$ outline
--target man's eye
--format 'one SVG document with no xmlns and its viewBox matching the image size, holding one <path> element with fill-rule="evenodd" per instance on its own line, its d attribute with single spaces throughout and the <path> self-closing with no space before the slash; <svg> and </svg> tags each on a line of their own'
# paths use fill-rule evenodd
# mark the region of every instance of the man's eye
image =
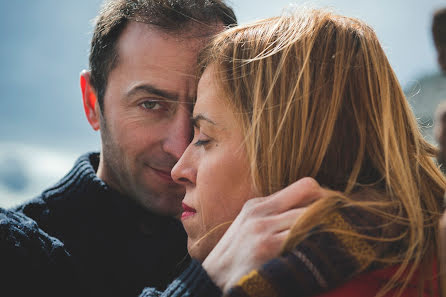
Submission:
<svg viewBox="0 0 446 297">
<path fill-rule="evenodd" d="M 159 102 L 155 101 L 144 101 L 141 105 L 144 109 L 151 110 L 156 110 L 161 108 L 161 104 Z"/>
</svg>

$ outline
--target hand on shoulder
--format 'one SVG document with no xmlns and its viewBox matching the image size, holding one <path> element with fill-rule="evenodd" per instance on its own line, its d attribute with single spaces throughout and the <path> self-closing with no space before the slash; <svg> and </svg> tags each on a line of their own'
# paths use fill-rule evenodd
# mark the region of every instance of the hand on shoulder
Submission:
<svg viewBox="0 0 446 297">
<path fill-rule="evenodd" d="M 256 269 L 269 260 L 276 257 L 280 254 L 282 246 L 297 218 L 305 211 L 306 207 L 316 200 L 328 195 L 329 191 L 324 189 L 313 179 L 308 177 L 299 180 L 286 188 L 270 196 L 254 198 L 247 202 L 240 213 L 222 238 L 203 263 L 204 268 L 212 279 L 224 292 L 236 284 L 241 277 Z"/>
</svg>

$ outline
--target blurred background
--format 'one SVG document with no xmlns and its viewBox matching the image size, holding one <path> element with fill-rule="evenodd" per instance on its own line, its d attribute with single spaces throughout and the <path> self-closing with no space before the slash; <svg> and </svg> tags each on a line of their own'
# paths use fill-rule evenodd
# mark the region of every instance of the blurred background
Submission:
<svg viewBox="0 0 446 297">
<path fill-rule="evenodd" d="M 77 157 L 88 151 L 99 150 L 99 134 L 91 129 L 84 116 L 79 85 L 79 72 L 88 67 L 88 53 L 93 21 L 103 0 L 88 0 L 66 1 L 48 0 L 30 1 L 18 0 L 14 1 L 0 0 L 0 31 L 2 38 L 0 49 L 0 87 L 2 91 L 0 99 L 0 207 L 10 207 L 34 196 L 57 181 L 70 169 Z M 432 142 L 432 114 L 439 102 L 446 99 L 446 78 L 441 75 L 436 60 L 436 54 L 431 35 L 431 22 L 433 11 L 446 5 L 446 0 L 377 0 L 373 1 L 349 0 L 304 1 L 266 0 L 233 0 L 228 2 L 233 6 L 241 24 L 261 18 L 280 14 L 283 8 L 295 5 L 329 7 L 342 14 L 359 18 L 370 24 L 375 30 L 401 83 L 419 121 L 426 138 Z"/>
</svg>

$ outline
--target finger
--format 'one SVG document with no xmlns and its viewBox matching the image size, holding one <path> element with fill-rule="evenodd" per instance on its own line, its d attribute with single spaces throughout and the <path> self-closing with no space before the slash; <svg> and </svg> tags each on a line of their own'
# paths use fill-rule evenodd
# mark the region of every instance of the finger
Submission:
<svg viewBox="0 0 446 297">
<path fill-rule="evenodd" d="M 255 251 L 253 251 L 255 254 L 254 258 L 258 261 L 260 260 L 263 262 L 267 260 L 278 256 L 282 249 L 285 241 L 286 241 L 290 233 L 290 229 L 273 234 L 269 238 L 264 240 L 260 245 L 257 245 Z"/>
<path fill-rule="evenodd" d="M 288 238 L 290 234 L 290 229 L 287 229 L 275 234 L 275 240 L 277 245 L 278 251 L 279 252 L 280 252 L 285 242 Z"/>
<path fill-rule="evenodd" d="M 308 208 L 309 207 L 301 207 L 303 208 L 298 208 L 289 210 L 285 212 L 278 214 L 270 218 L 270 223 L 272 228 L 275 228 L 272 232 L 276 233 L 280 233 L 293 227 L 298 219 L 305 213 Z"/>
<path fill-rule="evenodd" d="M 272 195 L 267 199 L 264 200 L 265 207 L 269 209 L 271 213 L 280 213 L 288 210 L 293 208 L 304 207 L 321 198 L 327 196 L 330 192 L 322 188 L 314 179 L 309 177 L 305 177 L 295 182 L 287 187 L 276 193 Z"/>
<path fill-rule="evenodd" d="M 282 232 L 282 231 L 291 229 L 296 223 L 297 220 L 307 211 L 308 207 L 303 207 L 301 208 L 294 208 L 285 212 L 281 213 L 273 217 L 274 221 L 275 220 L 273 224 L 274 224 L 276 233 Z"/>
</svg>

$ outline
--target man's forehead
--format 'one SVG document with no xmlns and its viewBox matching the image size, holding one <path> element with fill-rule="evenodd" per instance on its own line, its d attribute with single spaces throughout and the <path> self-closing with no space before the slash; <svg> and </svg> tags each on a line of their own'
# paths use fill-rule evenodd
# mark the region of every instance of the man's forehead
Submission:
<svg viewBox="0 0 446 297">
<path fill-rule="evenodd" d="M 178 101 L 191 106 L 195 100 L 198 81 L 197 61 L 199 52 L 213 35 L 209 32 L 204 33 L 196 25 L 184 30 L 185 34 L 181 35 L 177 32 L 167 32 L 155 26 L 137 22 L 130 22 L 122 33 L 118 42 L 116 66 L 112 72 L 118 72 L 118 79 L 127 81 L 126 94 L 139 86 L 147 86 L 162 91 L 178 98 Z M 219 27 L 215 24 L 213 33 L 219 28 L 223 29 L 223 24 Z"/>
<path fill-rule="evenodd" d="M 117 66 L 127 53 L 127 58 L 132 59 L 138 50 L 144 52 L 144 58 L 146 63 L 151 63 L 151 67 L 159 68 L 163 71 L 176 72 L 180 74 L 192 75 L 195 80 L 196 69 L 191 69 L 192 64 L 196 67 L 199 52 L 210 40 L 216 34 L 225 28 L 222 22 L 214 22 L 211 24 L 204 24 L 204 28 L 192 22 L 180 30 L 169 31 L 161 29 L 157 26 L 134 21 L 130 21 L 119 37 L 116 47 L 117 49 L 116 53 L 115 66 Z M 185 67 L 189 70 L 187 72 L 183 71 Z"/>
<path fill-rule="evenodd" d="M 178 34 L 169 33 L 158 29 L 157 27 L 141 23 L 131 22 L 122 33 L 118 41 L 117 48 L 117 63 L 124 59 L 132 61 L 142 58 L 145 63 L 151 63 L 153 67 L 164 67 L 164 70 L 175 70 L 176 66 L 181 66 L 185 63 L 192 64 L 196 64 L 197 60 L 197 54 L 209 39 L 201 38 L 189 38 L 185 35 L 180 37 Z"/>
</svg>

